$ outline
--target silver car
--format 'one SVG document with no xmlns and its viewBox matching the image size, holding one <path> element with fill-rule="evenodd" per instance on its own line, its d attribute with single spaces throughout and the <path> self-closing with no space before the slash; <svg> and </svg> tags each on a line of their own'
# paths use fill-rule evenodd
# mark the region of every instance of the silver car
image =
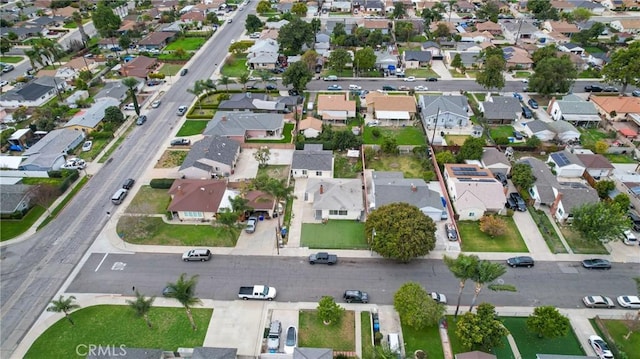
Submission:
<svg viewBox="0 0 640 359">
<path fill-rule="evenodd" d="M 185 114 L 187 110 L 187 106 L 182 105 L 181 107 L 180 105 L 177 111 L 177 115 L 181 116 Z"/>
<path fill-rule="evenodd" d="M 586 307 L 593 308 L 611 308 L 615 307 L 615 305 L 612 299 L 608 297 L 604 296 L 587 296 L 583 298 L 583 303 L 584 303 Z"/>
</svg>

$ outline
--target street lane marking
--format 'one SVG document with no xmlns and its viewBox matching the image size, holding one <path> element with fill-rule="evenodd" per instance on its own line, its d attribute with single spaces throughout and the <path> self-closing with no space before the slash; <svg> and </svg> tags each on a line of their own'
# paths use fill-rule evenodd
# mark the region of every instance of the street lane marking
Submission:
<svg viewBox="0 0 640 359">
<path fill-rule="evenodd" d="M 100 268 L 103 263 L 104 262 L 108 255 L 108 253 L 105 253 L 105 254 L 103 258 L 98 265 L 94 271 L 95 272 L 97 272 Z"/>
</svg>

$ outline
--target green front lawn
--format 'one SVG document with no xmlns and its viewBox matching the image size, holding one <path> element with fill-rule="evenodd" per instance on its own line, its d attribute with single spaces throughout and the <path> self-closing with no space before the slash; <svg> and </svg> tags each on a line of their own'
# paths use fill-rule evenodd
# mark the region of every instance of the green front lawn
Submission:
<svg viewBox="0 0 640 359">
<path fill-rule="evenodd" d="M 542 211 L 529 206 L 528 209 L 532 217 L 551 252 L 555 254 L 562 253 L 568 253 L 562 242 L 557 232 L 549 219 L 546 214 Z"/>
<path fill-rule="evenodd" d="M 534 359 L 537 353 L 571 355 L 585 355 L 580 345 L 572 329 L 566 336 L 552 339 L 540 338 L 535 334 L 529 331 L 526 325 L 527 317 L 504 317 L 502 320 L 506 328 L 510 331 L 523 358 Z"/>
<path fill-rule="evenodd" d="M 373 169 L 379 171 L 398 171 L 403 172 L 405 178 L 423 178 L 425 170 L 420 162 L 420 160 L 412 155 L 395 155 L 381 154 L 373 158 L 367 160 L 366 169 Z"/>
<path fill-rule="evenodd" d="M 512 217 L 500 216 L 507 223 L 507 233 L 501 236 L 493 237 L 479 230 L 479 221 L 458 221 L 458 227 L 462 244 L 462 250 L 466 252 L 528 252 L 527 247 L 521 235 L 516 226 Z"/>
<path fill-rule="evenodd" d="M 45 213 L 46 209 L 40 206 L 36 206 L 31 208 L 27 214 L 20 220 L 14 220 L 2 219 L 0 222 L 0 241 L 8 240 L 18 236 L 28 230 L 38 219 L 41 215 Z"/>
<path fill-rule="evenodd" d="M 361 327 L 361 337 L 362 349 L 363 353 L 373 350 L 372 326 L 372 322 L 371 313 L 368 311 L 364 311 L 360 313 Z"/>
<path fill-rule="evenodd" d="M 425 135 L 419 127 L 410 126 L 400 127 L 376 127 L 364 126 L 363 140 L 365 144 L 382 144 L 385 137 L 391 137 L 396 139 L 398 145 L 426 145 Z M 373 134 L 374 131 L 379 131 L 380 135 L 376 138 Z"/>
<path fill-rule="evenodd" d="M 250 143 L 287 143 L 287 144 L 292 142 L 292 132 L 295 127 L 295 124 L 290 123 L 286 123 L 284 126 L 283 133 L 284 138 L 280 140 L 262 140 L 264 139 L 256 140 L 252 140 L 250 139 L 245 142 Z"/>
<path fill-rule="evenodd" d="M 602 244 L 602 243 L 596 240 L 588 240 L 583 237 L 582 234 L 577 231 L 572 230 L 570 227 L 565 226 L 561 226 L 560 229 L 566 241 L 575 254 L 610 254 L 606 249 Z"/>
<path fill-rule="evenodd" d="M 629 359 L 640 359 L 640 350 L 636 350 L 640 347 L 640 330 L 637 329 L 633 331 L 628 340 L 623 337 L 627 335 L 629 328 L 626 322 L 621 320 L 603 320 L 604 323 L 609 333 L 613 338 L 617 347 L 626 353 Z"/>
<path fill-rule="evenodd" d="M 237 54 L 235 55 L 231 55 L 225 62 L 221 70 L 221 74 L 232 78 L 236 78 L 240 77 L 243 73 L 247 73 L 248 71 L 246 62 L 247 58 L 246 59 L 247 54 Z"/>
<path fill-rule="evenodd" d="M 343 316 L 339 323 L 333 323 L 329 325 L 324 325 L 322 320 L 318 316 L 315 310 L 303 310 L 299 312 L 299 334 L 298 347 L 325 348 L 330 348 L 336 351 L 355 351 L 355 313 L 352 311 L 345 311 Z"/>
<path fill-rule="evenodd" d="M 506 138 L 513 137 L 513 133 L 514 129 L 513 126 L 509 125 L 501 125 L 503 126 L 491 127 L 490 130 L 491 136 L 493 139 L 500 138 Z"/>
<path fill-rule="evenodd" d="M 529 78 L 531 75 L 531 73 L 527 71 L 516 71 L 513 77 L 518 78 Z"/>
<path fill-rule="evenodd" d="M 164 222 L 161 218 L 155 217 L 127 216 L 122 216 L 119 220 L 117 226 L 117 234 L 125 241 L 134 244 L 157 245 L 203 246 L 210 247 L 232 247 L 236 244 L 240 231 L 238 228 L 230 229 L 219 226 L 213 226 L 209 223 L 196 225 L 184 224 L 169 224 Z"/>
<path fill-rule="evenodd" d="M 166 76 L 175 76 L 182 69 L 183 65 L 178 64 L 174 64 L 164 63 L 158 72 L 163 74 Z"/>
<path fill-rule="evenodd" d="M 604 140 L 612 137 L 608 133 L 596 128 L 591 128 L 589 129 L 580 129 L 581 133 L 580 139 L 583 147 L 588 148 L 593 148 L 596 142 L 600 140 Z"/>
<path fill-rule="evenodd" d="M 46 185 L 44 184 L 49 185 L 57 187 L 65 180 L 62 178 L 53 178 L 49 177 L 45 178 L 39 177 L 26 177 L 21 180 L 21 184 L 28 185 L 41 185 L 39 184 Z"/>
<path fill-rule="evenodd" d="M 437 325 L 420 330 L 417 330 L 403 323 L 402 326 L 402 339 L 404 343 L 406 356 L 408 358 L 413 358 L 415 351 L 420 350 L 424 351 L 429 359 L 440 359 L 444 358 L 442 343 Z"/>
<path fill-rule="evenodd" d="M 465 135 L 445 135 L 445 140 L 448 146 L 449 145 L 457 145 L 461 146 L 463 145 L 465 140 L 471 136 Z"/>
<path fill-rule="evenodd" d="M 40 224 L 36 230 L 38 231 L 42 228 L 46 226 L 51 220 L 55 219 L 57 215 L 73 198 L 84 186 L 88 181 L 90 177 L 84 176 L 79 181 L 73 188 L 65 197 L 51 212 L 49 216 L 44 219 Z"/>
<path fill-rule="evenodd" d="M 90 139 L 92 143 L 91 151 L 83 152 L 80 147 L 76 152 L 78 157 L 85 160 L 89 162 L 96 158 L 100 153 L 109 143 L 113 139 L 101 138 L 96 139 Z"/>
<path fill-rule="evenodd" d="M 21 56 L 0 56 L 0 62 L 8 63 L 12 63 L 13 64 L 18 63 L 23 60 L 23 57 Z"/>
<path fill-rule="evenodd" d="M 70 314 L 76 325 L 72 326 L 66 318 L 62 318 L 46 330 L 33 344 L 24 358 L 82 358 L 86 356 L 87 344 L 102 345 L 104 350 L 108 344 L 113 348 L 120 349 L 120 345 L 131 348 L 158 348 L 167 351 L 175 351 L 181 347 L 189 348 L 202 346 L 212 314 L 213 310 L 196 308 L 191 309 L 198 331 L 192 330 L 187 316 L 183 308 L 153 307 L 149 312 L 149 318 L 153 327 L 149 329 L 144 319 L 136 316 L 132 309 L 127 306 L 109 305 L 100 305 L 80 309 Z"/>
<path fill-rule="evenodd" d="M 126 210 L 126 213 L 143 214 L 162 214 L 166 212 L 171 199 L 166 189 L 156 189 L 144 184 L 137 193 Z"/>
<path fill-rule="evenodd" d="M 302 223 L 301 243 L 302 247 L 308 247 L 314 249 L 368 249 L 368 244 L 364 234 L 364 223 L 348 220 L 329 220 L 326 224 L 318 223 Z"/>
<path fill-rule="evenodd" d="M 432 77 L 439 78 L 438 74 L 432 70 L 427 68 L 423 68 L 419 69 L 406 69 L 405 71 L 405 75 L 408 76 L 415 76 L 417 81 L 423 81 L 428 77 Z"/>
<path fill-rule="evenodd" d="M 476 93 L 472 94 L 474 95 L 478 102 L 484 102 L 486 98 L 486 93 Z"/>
<path fill-rule="evenodd" d="M 190 136 L 200 134 L 204 131 L 208 123 L 208 120 L 188 120 L 184 122 L 184 123 L 177 134 L 178 137 Z"/>
<path fill-rule="evenodd" d="M 201 48 L 207 40 L 206 38 L 202 37 L 186 37 L 177 40 L 171 43 L 165 47 L 164 51 L 173 51 L 177 50 L 181 48 L 186 51 L 195 51 Z"/>
<path fill-rule="evenodd" d="M 601 49 L 595 46 L 583 46 L 584 50 L 590 54 L 602 53 L 605 52 Z"/>
</svg>

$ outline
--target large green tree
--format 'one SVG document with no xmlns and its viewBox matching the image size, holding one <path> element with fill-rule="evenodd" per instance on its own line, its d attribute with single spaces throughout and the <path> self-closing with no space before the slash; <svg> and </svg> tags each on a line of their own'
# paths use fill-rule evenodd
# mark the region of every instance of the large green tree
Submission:
<svg viewBox="0 0 640 359">
<path fill-rule="evenodd" d="M 94 26 L 101 37 L 106 39 L 107 38 L 115 37 L 117 31 L 121 25 L 121 20 L 119 16 L 115 14 L 112 8 L 108 6 L 106 1 L 103 0 L 98 3 L 96 8 L 92 14 L 92 18 Z"/>
<path fill-rule="evenodd" d="M 495 89 L 501 90 L 505 85 L 505 78 L 503 72 L 506 68 L 506 62 L 503 56 L 504 55 L 492 53 L 486 56 L 483 67 L 476 77 L 476 82 L 488 90 Z"/>
<path fill-rule="evenodd" d="M 621 93 L 625 94 L 628 84 L 639 84 L 638 80 L 640 77 L 640 53 L 640 42 L 634 42 L 626 48 L 620 48 L 611 55 L 611 59 L 603 68 L 602 73 L 606 81 L 615 83 L 622 84 Z"/>
<path fill-rule="evenodd" d="M 330 296 L 323 296 L 318 304 L 317 311 L 318 317 L 323 320 L 323 322 L 328 324 L 341 322 L 340 321 L 345 311 L 340 305 L 336 304 L 334 298 Z"/>
<path fill-rule="evenodd" d="M 560 16 L 559 17 L 558 9 L 553 7 L 550 0 L 529 0 L 527 4 L 527 9 L 529 9 L 537 20 L 559 20 Z"/>
<path fill-rule="evenodd" d="M 459 289 L 456 307 L 455 316 L 457 317 L 459 310 L 462 294 L 467 280 L 473 278 L 480 259 L 475 255 L 471 255 L 459 254 L 457 258 L 454 259 L 445 255 L 443 259 L 449 270 L 459 282 Z"/>
<path fill-rule="evenodd" d="M 406 21 L 396 21 L 395 24 L 395 34 L 398 41 L 409 41 L 414 33 L 414 26 L 412 22 Z"/>
<path fill-rule="evenodd" d="M 393 3 L 394 9 L 392 15 L 393 19 L 400 19 L 404 18 L 407 14 L 404 4 L 401 2 L 395 2 Z"/>
<path fill-rule="evenodd" d="M 297 2 L 292 5 L 291 9 L 291 13 L 292 13 L 300 17 L 305 17 L 307 13 L 308 10 L 306 4 L 302 2 Z"/>
<path fill-rule="evenodd" d="M 557 93 L 567 93 L 571 88 L 577 76 L 577 70 L 567 54 L 560 57 L 548 57 L 543 59 L 536 65 L 534 74 L 529 79 L 529 86 L 531 90 L 543 95 L 549 95 Z"/>
<path fill-rule="evenodd" d="M 605 243 L 614 240 L 618 240 L 622 232 L 629 229 L 631 225 L 630 221 L 627 217 L 625 212 L 618 204 L 611 202 L 595 202 L 597 203 L 586 204 L 573 209 L 573 218 L 572 227 L 583 235 L 583 238 L 592 241 L 599 241 Z"/>
<path fill-rule="evenodd" d="M 120 124 L 124 122 L 124 116 L 121 110 L 116 106 L 110 106 L 105 109 L 105 112 L 103 120 L 104 122 L 109 123 Z"/>
<path fill-rule="evenodd" d="M 301 61 L 299 61 L 292 64 L 286 69 L 282 75 L 282 84 L 285 86 L 292 85 L 294 89 L 301 93 L 306 87 L 313 77 L 313 74 L 305 63 Z"/>
<path fill-rule="evenodd" d="M 506 266 L 501 263 L 492 262 L 488 260 L 480 260 L 477 265 L 474 271 L 472 279 L 474 282 L 474 295 L 469 310 L 471 312 L 475 304 L 477 299 L 483 288 L 485 284 L 491 283 L 497 279 L 505 273 L 506 273 Z"/>
<path fill-rule="evenodd" d="M 248 14 L 246 19 L 245 22 L 245 29 L 246 29 L 248 33 L 252 33 L 260 31 L 263 27 L 264 25 L 262 21 L 255 15 L 251 14 Z"/>
<path fill-rule="evenodd" d="M 439 321 L 445 313 L 445 307 L 431 298 L 429 294 L 425 291 L 419 283 L 413 282 L 406 282 L 398 289 L 394 295 L 394 307 L 403 322 L 416 329 L 423 329 L 427 327 L 437 325 Z"/>
<path fill-rule="evenodd" d="M 373 69 L 375 65 L 376 57 L 373 48 L 368 46 L 356 51 L 355 54 L 354 64 L 356 67 L 357 71 L 364 70 L 368 70 Z"/>
<path fill-rule="evenodd" d="M 520 162 L 515 164 L 514 164 L 511 170 L 512 181 L 515 186 L 520 189 L 525 190 L 529 190 L 532 186 L 535 181 L 535 178 L 533 174 L 532 169 L 530 165 L 524 162 Z"/>
<path fill-rule="evenodd" d="M 176 282 L 167 284 L 169 291 L 167 295 L 169 297 L 178 300 L 184 307 L 188 318 L 194 331 L 198 329 L 192 315 L 191 308 L 195 305 L 203 303 L 199 298 L 195 296 L 198 275 L 195 275 L 189 278 L 186 278 L 186 273 L 182 273 Z"/>
<path fill-rule="evenodd" d="M 311 24 L 296 17 L 294 17 L 289 23 L 281 27 L 278 37 L 278 41 L 281 47 L 281 51 L 288 52 L 294 54 L 299 54 L 303 45 L 307 44 L 307 47 L 311 48 L 315 38 L 315 34 L 311 25 Z"/>
<path fill-rule="evenodd" d="M 502 338 L 509 333 L 502 323 L 497 318 L 494 306 L 488 303 L 483 303 L 478 306 L 477 314 L 469 312 L 462 315 L 456 324 L 456 332 L 461 343 L 466 350 L 478 350 L 489 351 L 494 348 L 503 346 Z"/>
<path fill-rule="evenodd" d="M 378 208 L 370 213 L 365 224 L 365 231 L 371 249 L 386 258 L 390 258 L 406 262 L 429 253 L 435 246 L 435 225 L 432 219 L 426 215 L 417 207 L 404 203 L 392 203 Z"/>
<path fill-rule="evenodd" d="M 86 33 L 85 29 L 84 28 L 83 20 L 84 20 L 82 16 L 79 11 L 74 11 L 72 14 L 72 19 L 73 21 L 76 25 L 81 36 L 82 42 L 85 47 L 90 38 L 89 37 Z"/>
<path fill-rule="evenodd" d="M 587 8 L 582 7 L 578 7 L 578 8 L 573 9 L 571 13 L 574 21 L 579 22 L 588 21 L 593 15 L 593 13 Z"/>
<path fill-rule="evenodd" d="M 328 59 L 328 67 L 339 73 L 345 68 L 346 64 L 354 62 L 353 61 L 350 54 L 346 49 L 339 48 L 332 51 L 331 52 Z"/>
<path fill-rule="evenodd" d="M 271 4 L 269 1 L 263 0 L 259 2 L 256 8 L 256 12 L 259 14 L 263 14 L 272 11 Z"/>
<path fill-rule="evenodd" d="M 348 149 L 359 148 L 362 144 L 362 139 L 351 132 L 353 131 L 334 131 L 332 138 L 333 148 L 338 151 L 343 151 Z"/>
<path fill-rule="evenodd" d="M 464 142 L 459 151 L 456 157 L 457 157 L 458 162 L 462 162 L 465 160 L 479 160 L 482 158 L 483 148 L 486 144 L 485 139 L 481 138 L 467 137 Z"/>
<path fill-rule="evenodd" d="M 421 13 L 421 16 L 423 20 L 424 26 L 428 36 L 430 37 L 430 27 L 432 23 L 437 22 L 443 19 L 443 13 L 438 10 L 434 8 L 430 9 L 428 8 L 424 8 Z"/>
<path fill-rule="evenodd" d="M 553 338 L 562 337 L 568 334 L 570 329 L 570 323 L 568 318 L 560 313 L 557 308 L 550 306 L 543 306 L 535 308 L 533 313 L 529 316 L 526 322 L 528 329 L 539 336 L 539 338 Z"/>
<path fill-rule="evenodd" d="M 609 193 L 616 188 L 615 183 L 614 181 L 608 180 L 602 180 L 595 183 L 594 187 L 597 191 L 598 195 L 601 199 L 605 199 L 609 197 Z"/>
<path fill-rule="evenodd" d="M 497 23 L 498 21 L 498 16 L 500 12 L 500 4 L 496 1 L 488 1 L 481 6 L 476 13 L 477 18 L 491 21 Z"/>
</svg>

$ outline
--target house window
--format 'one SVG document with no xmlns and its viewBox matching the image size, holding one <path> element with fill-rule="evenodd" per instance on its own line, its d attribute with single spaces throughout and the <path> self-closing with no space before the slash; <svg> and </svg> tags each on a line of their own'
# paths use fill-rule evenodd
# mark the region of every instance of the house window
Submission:
<svg viewBox="0 0 640 359">
<path fill-rule="evenodd" d="M 302 175 L 306 176 L 308 174 L 307 170 L 302 170 Z"/>
<path fill-rule="evenodd" d="M 469 212 L 469 217 L 475 217 L 475 213 L 473 212 Z"/>
<path fill-rule="evenodd" d="M 561 209 L 563 208 L 558 208 L 558 209 L 557 211 L 560 216 L 563 216 L 564 214 L 563 210 Z"/>
<path fill-rule="evenodd" d="M 190 211 L 184 211 L 183 213 L 185 217 L 192 218 L 203 218 L 203 214 L 202 212 Z"/>
<path fill-rule="evenodd" d="M 330 210 L 329 213 L 330 215 L 335 216 L 346 216 L 347 214 L 347 210 Z"/>
<path fill-rule="evenodd" d="M 318 176 L 322 176 L 322 171 L 316 171 L 315 175 Z"/>
</svg>

